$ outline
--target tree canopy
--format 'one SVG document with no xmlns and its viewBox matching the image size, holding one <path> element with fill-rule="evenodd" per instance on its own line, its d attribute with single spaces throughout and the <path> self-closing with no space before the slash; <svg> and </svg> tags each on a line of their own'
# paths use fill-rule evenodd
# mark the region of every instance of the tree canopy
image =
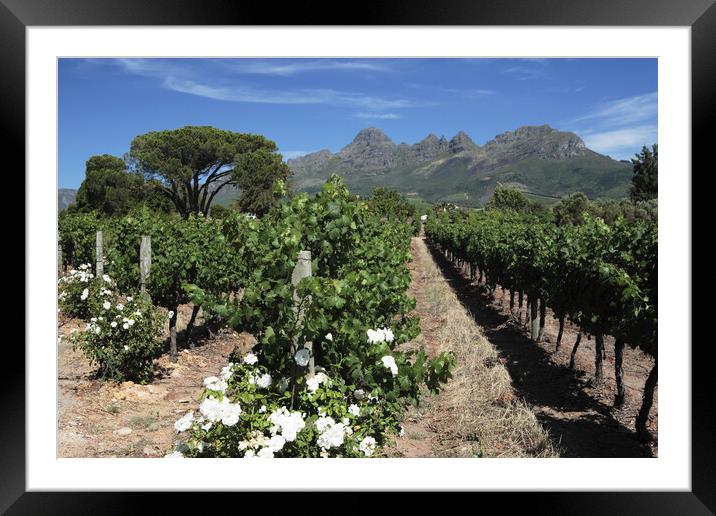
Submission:
<svg viewBox="0 0 716 516">
<path fill-rule="evenodd" d="M 647 146 L 643 146 L 642 151 L 631 160 L 633 165 L 633 172 L 632 185 L 630 191 L 630 197 L 632 201 L 646 201 L 657 198 L 658 190 L 658 144 L 653 144 L 651 151 Z"/>
<path fill-rule="evenodd" d="M 186 219 L 192 212 L 207 215 L 213 199 L 224 187 L 238 182 L 242 175 L 235 173 L 238 161 L 243 167 L 267 160 L 266 156 L 276 152 L 276 143 L 260 135 L 237 133 L 208 126 L 187 126 L 177 129 L 151 132 L 135 137 L 131 144 L 130 156 L 137 168 L 146 178 L 158 181 L 160 191 L 171 200 L 180 214 Z M 246 157 L 260 151 L 259 156 L 254 158 Z"/>
<path fill-rule="evenodd" d="M 510 210 L 511 211 L 520 212 L 526 210 L 530 204 L 529 200 L 522 192 L 515 188 L 504 186 L 499 183 L 496 187 L 492 197 L 485 206 L 488 209 Z"/>
<path fill-rule="evenodd" d="M 273 152 L 269 149 L 264 148 L 250 153 L 237 155 L 233 175 L 233 180 L 241 190 L 237 202 L 238 208 L 242 211 L 261 216 L 277 203 L 283 192 L 276 188 L 279 181 L 284 183 L 290 174 L 289 168 L 283 161 L 281 155 Z"/>
<path fill-rule="evenodd" d="M 173 210 L 173 206 L 162 195 L 158 194 L 156 181 L 145 181 L 141 174 L 128 170 L 126 162 L 122 159 L 108 154 L 94 155 L 87 160 L 85 178 L 79 188 L 76 197 L 76 204 L 70 207 L 70 212 L 79 212 L 84 213 L 93 211 L 106 216 L 113 216 L 124 215 L 141 206 L 146 206 L 154 211 L 167 213 Z"/>
<path fill-rule="evenodd" d="M 85 178 L 77 192 L 76 203 L 78 211 L 97 211 L 106 215 L 118 215 L 125 214 L 143 199 L 143 178 L 139 174 L 127 172 L 125 162 L 120 158 L 107 154 L 91 156 L 87 161 Z"/>
</svg>

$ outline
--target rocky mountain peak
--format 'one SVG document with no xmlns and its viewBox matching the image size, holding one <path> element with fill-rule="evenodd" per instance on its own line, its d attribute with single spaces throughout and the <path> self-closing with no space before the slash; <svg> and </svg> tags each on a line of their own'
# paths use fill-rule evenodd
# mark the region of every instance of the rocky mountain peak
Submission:
<svg viewBox="0 0 716 516">
<path fill-rule="evenodd" d="M 546 124 L 538 126 L 522 126 L 513 131 L 508 131 L 498 135 L 492 140 L 486 143 L 485 149 L 496 156 L 499 161 L 511 161 L 533 157 L 557 159 L 567 159 L 584 154 L 588 150 L 581 138 L 574 133 L 559 131 Z"/>
<path fill-rule="evenodd" d="M 378 145 L 393 144 L 392 140 L 380 129 L 373 127 L 369 127 L 359 131 L 351 144 L 368 145 Z"/>
<path fill-rule="evenodd" d="M 457 153 L 476 150 L 478 147 L 470 137 L 463 131 L 459 131 L 449 142 L 449 151 L 456 154 Z"/>
<path fill-rule="evenodd" d="M 423 161 L 434 158 L 448 149 L 448 141 L 443 137 L 438 138 L 437 136 L 432 133 L 416 144 L 411 147 L 416 160 Z"/>
</svg>

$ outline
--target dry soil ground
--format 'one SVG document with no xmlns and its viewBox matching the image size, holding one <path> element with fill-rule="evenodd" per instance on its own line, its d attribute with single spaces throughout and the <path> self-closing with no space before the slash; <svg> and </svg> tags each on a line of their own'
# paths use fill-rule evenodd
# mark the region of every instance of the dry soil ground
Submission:
<svg viewBox="0 0 716 516">
<path fill-rule="evenodd" d="M 73 351 L 68 339 L 62 337 L 58 346 L 58 368 L 59 374 L 58 397 L 58 457 L 161 457 L 174 449 L 175 441 L 174 422 L 197 403 L 197 399 L 203 391 L 202 382 L 205 377 L 217 374 L 226 363 L 229 355 L 237 345 L 245 349 L 250 345 L 250 337 L 229 332 L 222 332 L 200 343 L 193 349 L 180 350 L 177 363 L 172 363 L 166 354 L 158 360 L 159 374 L 151 384 L 141 385 L 130 382 L 118 384 L 101 381 L 95 377 L 95 370 L 79 351 Z M 74 330 L 84 326 L 83 321 L 69 320 L 59 328 L 60 336 L 67 336 Z M 178 327 L 183 328 L 190 317 L 191 307 L 184 304 L 179 310 Z"/>
</svg>

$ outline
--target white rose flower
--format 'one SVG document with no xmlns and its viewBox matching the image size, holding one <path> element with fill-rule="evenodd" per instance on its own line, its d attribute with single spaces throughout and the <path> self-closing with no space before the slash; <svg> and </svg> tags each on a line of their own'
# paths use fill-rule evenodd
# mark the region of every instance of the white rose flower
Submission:
<svg viewBox="0 0 716 516">
<path fill-rule="evenodd" d="M 263 388 L 267 388 L 271 385 L 272 381 L 272 378 L 270 374 L 267 373 L 257 378 L 256 383 L 258 387 Z"/>
<path fill-rule="evenodd" d="M 117 304 L 116 307 L 119 311 L 123 311 L 124 307 L 124 305 L 120 303 L 121 304 Z"/>
<path fill-rule="evenodd" d="M 360 415 L 360 408 L 355 404 L 351 404 L 348 408 L 348 412 L 354 416 L 357 417 Z"/>
<path fill-rule="evenodd" d="M 268 447 L 274 452 L 280 451 L 286 443 L 286 439 L 280 435 L 275 435 L 270 438 L 268 442 Z"/>
<path fill-rule="evenodd" d="M 111 303 L 109 301 L 105 301 L 102 306 L 106 310 L 110 308 L 111 307 Z"/>
<path fill-rule="evenodd" d="M 268 447 L 263 447 L 265 448 L 261 448 L 257 454 L 257 457 L 264 458 L 274 458 L 274 451 L 272 448 Z"/>
<path fill-rule="evenodd" d="M 128 328 L 129 330 L 129 325 L 128 323 L 124 323 L 123 325 L 123 329 L 127 330 Z"/>
<path fill-rule="evenodd" d="M 223 367 L 221 371 L 220 376 L 223 380 L 228 380 L 233 374 L 233 364 L 227 364 L 229 365 Z"/>
<path fill-rule="evenodd" d="M 113 328 L 117 327 L 117 323 L 116 321 L 112 321 L 111 323 L 111 327 Z"/>
<path fill-rule="evenodd" d="M 87 299 L 88 298 L 89 292 L 87 288 L 86 288 L 82 291 L 81 296 L 81 300 L 83 301 Z"/>
<path fill-rule="evenodd" d="M 238 422 L 241 411 L 239 403 L 232 403 L 226 398 L 220 401 L 212 397 L 208 397 L 200 404 L 200 412 L 205 418 L 212 422 L 216 422 L 220 421 L 227 426 L 233 426 Z"/>
<path fill-rule="evenodd" d="M 215 391 L 219 391 L 224 392 L 228 386 L 227 382 L 214 376 L 204 378 L 203 384 L 207 389 Z"/>
<path fill-rule="evenodd" d="M 133 301 L 133 297 L 129 296 L 127 298 L 127 302 L 131 302 Z"/>
<path fill-rule="evenodd" d="M 287 442 L 295 441 L 297 435 L 305 426 L 305 422 L 301 413 L 299 412 L 290 412 L 284 407 L 275 410 L 269 417 L 270 422 L 274 425 L 272 433 L 280 432 Z"/>
<path fill-rule="evenodd" d="M 251 352 L 250 352 L 244 357 L 243 362 L 246 364 L 252 365 L 258 362 L 258 357 L 257 359 L 256 355 Z"/>
<path fill-rule="evenodd" d="M 333 337 L 331 333 L 327 333 L 329 334 L 326 334 L 325 339 L 329 341 L 333 341 Z"/>
<path fill-rule="evenodd" d="M 354 392 L 354 397 L 358 400 L 360 400 L 364 398 L 365 396 L 365 391 L 362 389 L 356 389 Z"/>
<path fill-rule="evenodd" d="M 392 356 L 388 355 L 381 358 L 384 367 L 390 369 L 393 376 L 397 376 L 398 372 L 398 368 L 394 358 Z"/>
<path fill-rule="evenodd" d="M 336 423 L 327 427 L 326 427 L 317 440 L 317 445 L 323 449 L 328 449 L 341 446 L 343 444 L 346 433 L 346 426 L 342 423 Z"/>
<path fill-rule="evenodd" d="M 311 377 L 306 382 L 307 387 L 310 392 L 315 392 L 321 384 L 325 382 L 328 378 L 324 373 L 320 372 Z"/>
<path fill-rule="evenodd" d="M 177 433 L 185 431 L 190 428 L 193 421 L 193 412 L 191 411 L 175 422 L 174 426 Z"/>
<path fill-rule="evenodd" d="M 359 445 L 359 450 L 363 452 L 365 456 L 369 457 L 374 453 L 376 446 L 376 440 L 372 437 L 368 436 L 361 441 Z"/>
</svg>

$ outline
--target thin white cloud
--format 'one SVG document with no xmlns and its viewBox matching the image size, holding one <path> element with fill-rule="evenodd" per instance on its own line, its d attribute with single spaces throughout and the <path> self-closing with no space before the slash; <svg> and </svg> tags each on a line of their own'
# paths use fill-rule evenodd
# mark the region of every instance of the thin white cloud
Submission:
<svg viewBox="0 0 716 516">
<path fill-rule="evenodd" d="M 449 93 L 458 95 L 468 99 L 477 99 L 482 98 L 496 94 L 494 90 L 487 89 L 471 88 L 466 89 L 448 88 L 442 88 L 442 91 Z"/>
<path fill-rule="evenodd" d="M 354 115 L 356 118 L 365 119 L 393 120 L 401 118 L 401 116 L 397 114 L 393 113 L 373 113 L 359 112 Z"/>
<path fill-rule="evenodd" d="M 343 61 L 329 60 L 300 60 L 290 63 L 283 63 L 270 61 L 240 61 L 232 65 L 232 69 L 243 74 L 273 75 L 282 76 L 291 76 L 297 74 L 316 71 L 367 71 L 380 72 L 391 71 L 388 67 L 376 63 L 358 60 Z"/>
<path fill-rule="evenodd" d="M 284 160 L 286 160 L 306 155 L 316 151 L 308 150 L 279 150 L 279 153 L 283 156 Z"/>
<path fill-rule="evenodd" d="M 158 79 L 163 87 L 178 92 L 223 101 L 236 102 L 291 105 L 322 104 L 360 108 L 370 112 L 404 108 L 426 104 L 403 98 L 388 98 L 330 89 L 308 89 L 268 90 L 252 86 L 243 82 L 222 77 L 222 83 L 212 83 L 195 79 L 196 72 L 193 68 L 171 60 L 155 59 L 114 59 L 110 61 L 121 67 L 127 73 Z M 371 63 L 337 62 L 341 65 L 369 65 Z"/>
<path fill-rule="evenodd" d="M 164 87 L 174 91 L 217 100 L 236 102 L 297 105 L 302 104 L 324 104 L 350 106 L 373 110 L 381 110 L 403 108 L 414 106 L 415 102 L 405 99 L 391 99 L 329 89 L 300 89 L 284 91 L 272 91 L 234 84 L 230 86 L 216 86 L 188 80 L 177 79 L 173 77 L 166 77 L 163 83 Z"/>
<path fill-rule="evenodd" d="M 626 125 L 643 122 L 656 117 L 658 110 L 658 94 L 655 92 L 615 100 L 603 103 L 591 112 L 574 120 L 574 122 L 580 122 L 589 120 L 614 125 Z"/>
<path fill-rule="evenodd" d="M 514 75 L 517 79 L 522 80 L 530 80 L 539 78 L 543 76 L 544 74 L 543 70 L 533 67 L 518 65 L 501 70 L 503 74 L 507 74 Z"/>
<path fill-rule="evenodd" d="M 634 156 L 634 149 L 638 149 L 645 145 L 650 146 L 657 141 L 658 132 L 656 125 L 649 124 L 632 127 L 589 133 L 582 133 L 583 139 L 588 148 L 600 153 L 609 155 L 618 159 L 627 159 Z"/>
</svg>

